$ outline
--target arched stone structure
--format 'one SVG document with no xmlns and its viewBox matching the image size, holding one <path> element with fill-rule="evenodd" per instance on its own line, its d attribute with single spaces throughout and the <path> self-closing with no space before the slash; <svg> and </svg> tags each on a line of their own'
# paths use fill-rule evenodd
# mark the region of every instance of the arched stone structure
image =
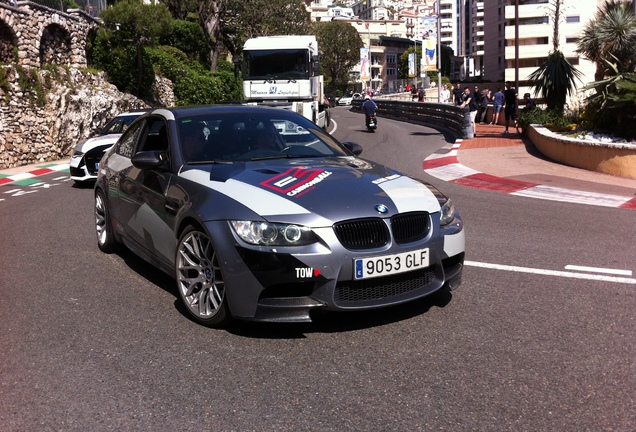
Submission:
<svg viewBox="0 0 636 432">
<path fill-rule="evenodd" d="M 94 30 L 99 26 L 100 21 L 81 10 L 71 10 L 63 12 L 28 1 L 21 1 L 15 7 L 0 2 L 0 62 L 5 63 L 15 62 L 24 67 L 38 68 L 46 64 L 65 65 L 71 67 L 87 67 L 86 43 L 89 32 L 94 35 Z"/>
</svg>

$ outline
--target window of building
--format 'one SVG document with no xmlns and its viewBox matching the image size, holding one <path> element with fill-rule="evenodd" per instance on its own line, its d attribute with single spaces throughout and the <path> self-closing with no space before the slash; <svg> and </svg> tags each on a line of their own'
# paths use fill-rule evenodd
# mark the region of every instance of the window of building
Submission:
<svg viewBox="0 0 636 432">
<path fill-rule="evenodd" d="M 549 17 L 545 16 L 543 17 L 521 18 L 519 20 L 519 25 L 529 25 L 544 24 L 548 24 L 549 22 Z M 509 20 L 507 25 L 515 27 L 514 26 L 514 20 Z"/>
<path fill-rule="evenodd" d="M 386 75 L 390 77 L 395 77 L 397 74 L 397 69 L 393 68 L 387 68 L 386 71 Z"/>
<path fill-rule="evenodd" d="M 567 37 L 566 38 L 566 43 L 577 43 L 579 39 L 579 37 L 577 36 L 569 36 Z"/>
<path fill-rule="evenodd" d="M 566 23 L 580 23 L 580 16 L 566 16 Z"/>
</svg>

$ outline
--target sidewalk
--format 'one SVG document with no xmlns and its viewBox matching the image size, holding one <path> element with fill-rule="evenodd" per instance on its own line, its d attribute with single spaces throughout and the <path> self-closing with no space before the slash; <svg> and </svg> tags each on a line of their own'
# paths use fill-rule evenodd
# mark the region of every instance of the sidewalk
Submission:
<svg viewBox="0 0 636 432">
<path fill-rule="evenodd" d="M 470 187 L 529 197 L 611 207 L 636 209 L 636 179 L 624 178 L 563 165 L 547 159 L 537 151 L 529 139 L 516 136 L 514 127 L 510 128 L 511 135 L 502 136 L 504 126 L 477 124 L 476 135 L 473 139 L 459 140 L 452 147 L 428 157 L 424 162 L 424 171 L 437 178 Z"/>
</svg>

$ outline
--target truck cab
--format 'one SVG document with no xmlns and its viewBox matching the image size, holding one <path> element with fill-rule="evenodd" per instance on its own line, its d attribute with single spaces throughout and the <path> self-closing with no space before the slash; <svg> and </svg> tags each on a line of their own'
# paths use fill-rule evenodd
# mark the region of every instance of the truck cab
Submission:
<svg viewBox="0 0 636 432">
<path fill-rule="evenodd" d="M 319 126 L 325 128 L 330 124 L 329 108 L 324 96 L 324 79 L 320 74 L 318 46 L 315 36 L 302 35 L 300 36 L 272 36 L 253 38 L 246 41 L 243 50 L 243 65 L 242 70 L 244 98 L 247 103 L 277 107 L 296 111 L 311 120 Z"/>
</svg>

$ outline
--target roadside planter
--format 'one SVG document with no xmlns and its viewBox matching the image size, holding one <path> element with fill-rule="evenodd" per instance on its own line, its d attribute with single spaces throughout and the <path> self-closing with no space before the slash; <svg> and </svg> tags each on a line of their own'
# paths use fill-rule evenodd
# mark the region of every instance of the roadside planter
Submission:
<svg viewBox="0 0 636 432">
<path fill-rule="evenodd" d="M 617 176 L 636 179 L 636 144 L 624 143 L 610 143 L 579 140 L 557 134 L 540 125 L 529 125 L 528 136 L 537 149 L 544 155 L 553 160 L 567 165 Z"/>
</svg>

